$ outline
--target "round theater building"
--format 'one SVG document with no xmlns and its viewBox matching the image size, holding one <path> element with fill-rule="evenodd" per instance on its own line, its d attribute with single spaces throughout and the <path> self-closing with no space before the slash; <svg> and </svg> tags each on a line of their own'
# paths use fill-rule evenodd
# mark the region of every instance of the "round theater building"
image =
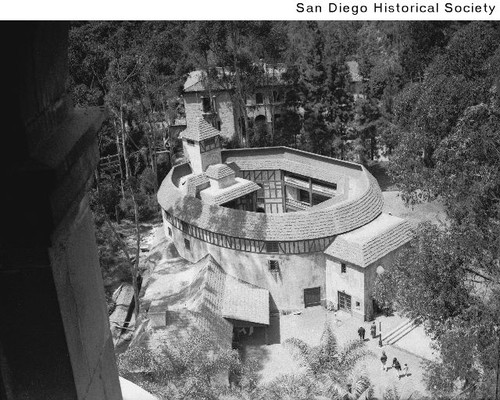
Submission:
<svg viewBox="0 0 500 400">
<path fill-rule="evenodd" d="M 383 197 L 376 179 L 361 165 L 284 147 L 221 150 L 219 131 L 201 117 L 181 134 L 185 154 L 190 162 L 173 167 L 163 182 L 158 194 L 166 235 L 171 238 L 181 256 L 195 263 L 209 253 L 228 274 L 269 291 L 271 300 L 271 310 L 289 311 L 316 305 L 322 305 L 344 310 L 361 319 L 372 319 L 375 306 L 371 294 L 376 275 L 412 237 L 411 227 L 406 220 L 382 213 Z"/>
</svg>

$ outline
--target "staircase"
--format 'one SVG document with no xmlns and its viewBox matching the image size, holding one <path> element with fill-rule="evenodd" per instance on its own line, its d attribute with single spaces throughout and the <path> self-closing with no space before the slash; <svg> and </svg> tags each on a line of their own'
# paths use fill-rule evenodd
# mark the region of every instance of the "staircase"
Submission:
<svg viewBox="0 0 500 400">
<path fill-rule="evenodd" d="M 398 326 L 382 338 L 384 345 L 390 345 L 394 344 L 413 330 L 416 326 L 413 320 L 408 320 Z"/>
</svg>

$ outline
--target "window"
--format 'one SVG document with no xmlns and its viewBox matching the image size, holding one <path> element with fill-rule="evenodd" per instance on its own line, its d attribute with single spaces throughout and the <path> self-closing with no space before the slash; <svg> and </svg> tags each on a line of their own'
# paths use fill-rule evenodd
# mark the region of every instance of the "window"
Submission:
<svg viewBox="0 0 500 400">
<path fill-rule="evenodd" d="M 321 203 L 325 201 L 330 199 L 330 197 L 329 197 L 315 193 L 312 193 L 312 205 L 316 205 Z"/>
<path fill-rule="evenodd" d="M 309 204 L 310 202 L 309 192 L 301 189 L 299 189 L 299 201 Z"/>
<path fill-rule="evenodd" d="M 217 121 L 217 128 L 220 132 L 221 129 L 221 126 L 222 122 L 221 121 Z"/>
<path fill-rule="evenodd" d="M 195 145 L 195 141 L 190 139 L 187 139 L 187 144 L 193 146 Z"/>
<path fill-rule="evenodd" d="M 341 265 L 341 273 L 345 274 L 347 271 L 346 265 L 347 264 L 343 263 Z"/>
<path fill-rule="evenodd" d="M 204 113 L 208 113 L 211 112 L 211 105 L 210 98 L 208 97 L 202 97 L 202 110 Z"/>
<path fill-rule="evenodd" d="M 266 251 L 269 253 L 278 253 L 279 251 L 279 247 L 278 242 L 266 242 Z"/>
<path fill-rule="evenodd" d="M 190 246 L 190 242 L 189 240 L 185 238 L 184 241 L 185 248 L 188 250 L 191 250 Z"/>
<path fill-rule="evenodd" d="M 263 104 L 263 94 L 261 93 L 256 93 L 256 104 Z"/>
<path fill-rule="evenodd" d="M 172 236 L 172 231 L 170 227 L 168 227 L 168 234 L 171 238 Z"/>
<path fill-rule="evenodd" d="M 216 138 L 214 137 L 210 138 L 209 138 L 204 141 L 205 151 L 208 151 L 216 148 L 217 147 Z"/>
<path fill-rule="evenodd" d="M 270 260 L 268 261 L 269 269 L 272 272 L 278 272 L 279 270 L 279 261 L 277 260 Z"/>
<path fill-rule="evenodd" d="M 357 301 L 355 303 L 356 310 L 357 308 L 359 311 L 360 307 L 360 303 L 361 302 Z"/>
</svg>

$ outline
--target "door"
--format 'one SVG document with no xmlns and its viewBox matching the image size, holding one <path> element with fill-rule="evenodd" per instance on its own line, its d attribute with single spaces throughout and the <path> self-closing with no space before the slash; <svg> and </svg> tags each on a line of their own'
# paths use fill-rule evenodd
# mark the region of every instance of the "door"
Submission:
<svg viewBox="0 0 500 400">
<path fill-rule="evenodd" d="M 338 299 L 339 309 L 349 312 L 351 312 L 351 296 L 346 294 L 342 292 L 338 292 Z"/>
<path fill-rule="evenodd" d="M 313 306 L 320 305 L 321 301 L 321 292 L 320 287 L 315 287 L 317 288 L 312 288 L 304 289 L 304 301 L 305 307 L 309 307 Z"/>
</svg>

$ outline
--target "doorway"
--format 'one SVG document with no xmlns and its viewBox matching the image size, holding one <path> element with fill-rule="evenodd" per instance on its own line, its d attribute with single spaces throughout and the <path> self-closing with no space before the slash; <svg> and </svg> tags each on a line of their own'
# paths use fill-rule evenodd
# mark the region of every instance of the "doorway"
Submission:
<svg viewBox="0 0 500 400">
<path fill-rule="evenodd" d="M 304 301 L 305 307 L 309 307 L 316 306 L 321 304 L 321 288 L 319 287 L 315 287 L 317 288 L 312 288 L 304 289 Z"/>
<path fill-rule="evenodd" d="M 342 292 L 338 292 L 338 301 L 339 309 L 350 313 L 351 311 L 351 296 L 346 294 Z"/>
</svg>

